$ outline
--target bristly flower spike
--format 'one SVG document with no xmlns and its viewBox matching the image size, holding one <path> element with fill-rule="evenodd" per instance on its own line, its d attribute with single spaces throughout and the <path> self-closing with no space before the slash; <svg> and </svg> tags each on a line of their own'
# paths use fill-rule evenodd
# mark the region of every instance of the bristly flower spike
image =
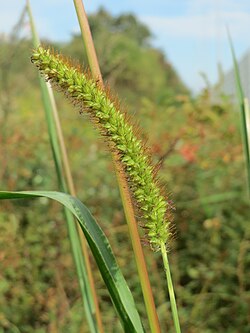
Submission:
<svg viewBox="0 0 250 333">
<path fill-rule="evenodd" d="M 33 51 L 32 61 L 38 68 L 47 80 L 58 87 L 76 104 L 80 105 L 80 112 L 86 111 L 91 117 L 101 130 L 101 133 L 107 137 L 111 147 L 117 151 L 121 164 L 125 171 L 128 179 L 133 197 L 136 202 L 134 205 L 139 207 L 140 213 L 143 219 L 148 241 L 152 249 L 156 251 L 160 249 L 162 244 L 167 244 L 170 236 L 171 213 L 171 208 L 164 196 L 156 178 L 154 168 L 151 163 L 148 155 L 146 154 L 142 140 L 138 139 L 134 134 L 133 126 L 128 122 L 126 114 L 120 110 L 118 103 L 114 102 L 98 84 L 89 74 L 83 73 L 77 68 L 71 66 L 59 55 L 53 54 L 50 50 L 40 47 Z"/>
</svg>

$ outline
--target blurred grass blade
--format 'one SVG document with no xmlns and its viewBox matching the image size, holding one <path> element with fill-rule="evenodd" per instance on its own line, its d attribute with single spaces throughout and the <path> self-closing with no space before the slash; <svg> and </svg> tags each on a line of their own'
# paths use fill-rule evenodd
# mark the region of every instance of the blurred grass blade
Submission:
<svg viewBox="0 0 250 333">
<path fill-rule="evenodd" d="M 249 102 L 247 98 L 244 98 L 244 106 L 246 119 L 246 123 L 248 138 L 248 145 L 250 148 L 250 115 Z"/>
<path fill-rule="evenodd" d="M 241 118 L 242 134 L 243 143 L 245 155 L 246 165 L 247 169 L 248 185 L 248 195 L 250 195 L 250 151 L 248 138 L 249 136 L 247 125 L 246 105 L 244 101 L 244 94 L 241 82 L 240 73 L 239 68 L 234 49 L 232 39 L 228 28 L 227 30 L 228 36 L 232 55 L 234 67 L 235 79 L 236 86 L 239 105 L 240 107 Z"/>
<path fill-rule="evenodd" d="M 235 200 L 237 197 L 238 199 L 239 193 L 236 191 L 230 191 L 232 192 L 227 192 L 215 194 L 187 201 L 179 202 L 178 203 L 178 208 L 188 207 L 193 206 L 191 207 L 203 205 L 204 206 L 209 206 L 214 204 L 218 204 L 226 201 Z"/>
<path fill-rule="evenodd" d="M 81 242 L 77 228 L 72 215 L 65 207 L 64 212 L 67 224 L 73 257 L 76 267 L 80 290 L 88 323 L 91 331 L 91 333 L 103 333 L 102 323 L 101 321 L 97 299 L 94 287 L 94 283 L 91 283 L 93 279 L 90 267 L 90 265 L 86 246 L 83 239 L 83 248 L 82 250 Z M 53 93 L 50 84 L 46 82 L 39 76 L 42 97 L 45 113 L 51 147 L 57 175 L 60 191 L 65 192 L 71 192 L 72 195 L 75 195 L 72 178 L 65 180 L 64 174 L 69 174 L 70 170 L 67 162 L 65 164 L 66 151 L 63 150 L 64 144 L 62 133 L 60 131 L 60 124 L 55 107 Z M 27 10 L 29 17 L 31 27 L 32 37 L 34 47 L 37 47 L 40 43 L 38 35 L 36 31 L 29 1 L 27 1 Z M 64 168 L 67 171 L 64 173 Z"/>
<path fill-rule="evenodd" d="M 113 303 L 119 316 L 125 332 L 135 332 L 139 333 L 144 332 L 139 315 L 136 309 L 133 297 L 125 280 L 117 264 L 109 243 L 108 240 L 86 206 L 77 199 L 67 194 L 58 192 L 35 191 L 15 192 L 10 192 L 0 191 L 0 199 L 16 199 L 20 198 L 25 199 L 39 197 L 46 197 L 55 200 L 64 205 L 77 219 L 86 238 L 97 264 L 104 281 L 109 291 Z"/>
</svg>

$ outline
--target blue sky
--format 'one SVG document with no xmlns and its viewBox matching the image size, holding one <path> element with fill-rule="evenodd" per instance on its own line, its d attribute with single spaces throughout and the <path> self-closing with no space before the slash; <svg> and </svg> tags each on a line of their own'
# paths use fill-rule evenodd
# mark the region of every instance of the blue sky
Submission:
<svg viewBox="0 0 250 333">
<path fill-rule="evenodd" d="M 138 18 L 147 24 L 154 35 L 153 44 L 164 51 L 169 60 L 174 66 L 185 83 L 196 92 L 204 86 L 204 82 L 199 72 L 206 73 L 207 77 L 213 84 L 217 80 L 217 66 L 218 62 L 222 63 L 223 69 L 227 70 L 231 68 L 232 62 L 226 34 L 225 25 L 229 26 L 234 42 L 237 55 L 241 57 L 250 47 L 250 0 L 244 0 L 129 0 L 125 1 L 113 0 L 85 0 L 84 2 L 87 13 L 92 13 L 102 6 L 115 15 L 126 12 L 137 14 Z M 72 33 L 79 31 L 78 24 L 74 10 L 73 1 L 69 0 L 30 0 L 39 34 L 53 40 L 68 40 Z M 25 2 L 21 0 L 8 0 L 0 4 L 0 33 L 9 31 L 18 18 Z"/>
</svg>

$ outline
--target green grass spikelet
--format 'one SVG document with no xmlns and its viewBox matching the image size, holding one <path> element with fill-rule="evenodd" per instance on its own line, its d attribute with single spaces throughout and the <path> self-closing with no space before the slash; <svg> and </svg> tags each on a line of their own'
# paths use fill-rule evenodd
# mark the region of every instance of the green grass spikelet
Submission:
<svg viewBox="0 0 250 333">
<path fill-rule="evenodd" d="M 80 112 L 87 111 L 93 120 L 101 128 L 101 132 L 107 137 L 109 141 L 116 150 L 127 175 L 133 196 L 140 210 L 151 247 L 155 250 L 159 250 L 162 243 L 167 244 L 170 235 L 171 208 L 163 195 L 156 178 L 154 168 L 151 164 L 150 160 L 145 151 L 143 142 L 134 135 L 134 129 L 127 120 L 125 113 L 122 112 L 116 102 L 112 100 L 106 92 L 99 87 L 97 82 L 87 74 L 80 72 L 80 70 L 70 65 L 59 55 L 53 54 L 50 50 L 40 47 L 33 51 L 32 61 L 38 68 L 45 77 L 45 78 L 58 87 L 76 104 L 80 104 Z"/>
</svg>

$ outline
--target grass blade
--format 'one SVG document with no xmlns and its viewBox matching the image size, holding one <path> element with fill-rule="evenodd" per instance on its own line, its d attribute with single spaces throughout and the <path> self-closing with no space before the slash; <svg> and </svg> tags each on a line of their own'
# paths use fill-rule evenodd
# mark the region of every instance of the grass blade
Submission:
<svg viewBox="0 0 250 333">
<path fill-rule="evenodd" d="M 246 123 L 248 138 L 248 145 L 250 148 L 250 115 L 249 102 L 247 98 L 244 98 L 244 106 L 246 119 Z"/>
<path fill-rule="evenodd" d="M 231 36 L 229 30 L 227 29 L 231 52 L 233 60 L 235 77 L 235 81 L 236 85 L 238 100 L 240 108 L 241 120 L 242 132 L 242 136 L 245 155 L 246 165 L 247 169 L 248 187 L 248 195 L 250 195 L 250 151 L 248 139 L 249 135 L 248 133 L 247 122 L 247 114 L 246 105 L 244 101 L 244 94 L 241 81 L 239 68 L 235 53 Z"/>
<path fill-rule="evenodd" d="M 58 192 L 35 191 L 15 192 L 0 191 L 0 199 L 16 199 L 21 198 L 25 199 L 39 197 L 46 197 L 57 201 L 70 211 L 77 219 L 86 238 L 97 264 L 104 281 L 109 291 L 111 298 L 122 323 L 125 332 L 135 332 L 140 333 L 144 332 L 140 318 L 135 306 L 134 299 L 124 278 L 117 264 L 109 243 L 108 240 L 86 206 L 77 199 L 67 194 Z"/>
</svg>

